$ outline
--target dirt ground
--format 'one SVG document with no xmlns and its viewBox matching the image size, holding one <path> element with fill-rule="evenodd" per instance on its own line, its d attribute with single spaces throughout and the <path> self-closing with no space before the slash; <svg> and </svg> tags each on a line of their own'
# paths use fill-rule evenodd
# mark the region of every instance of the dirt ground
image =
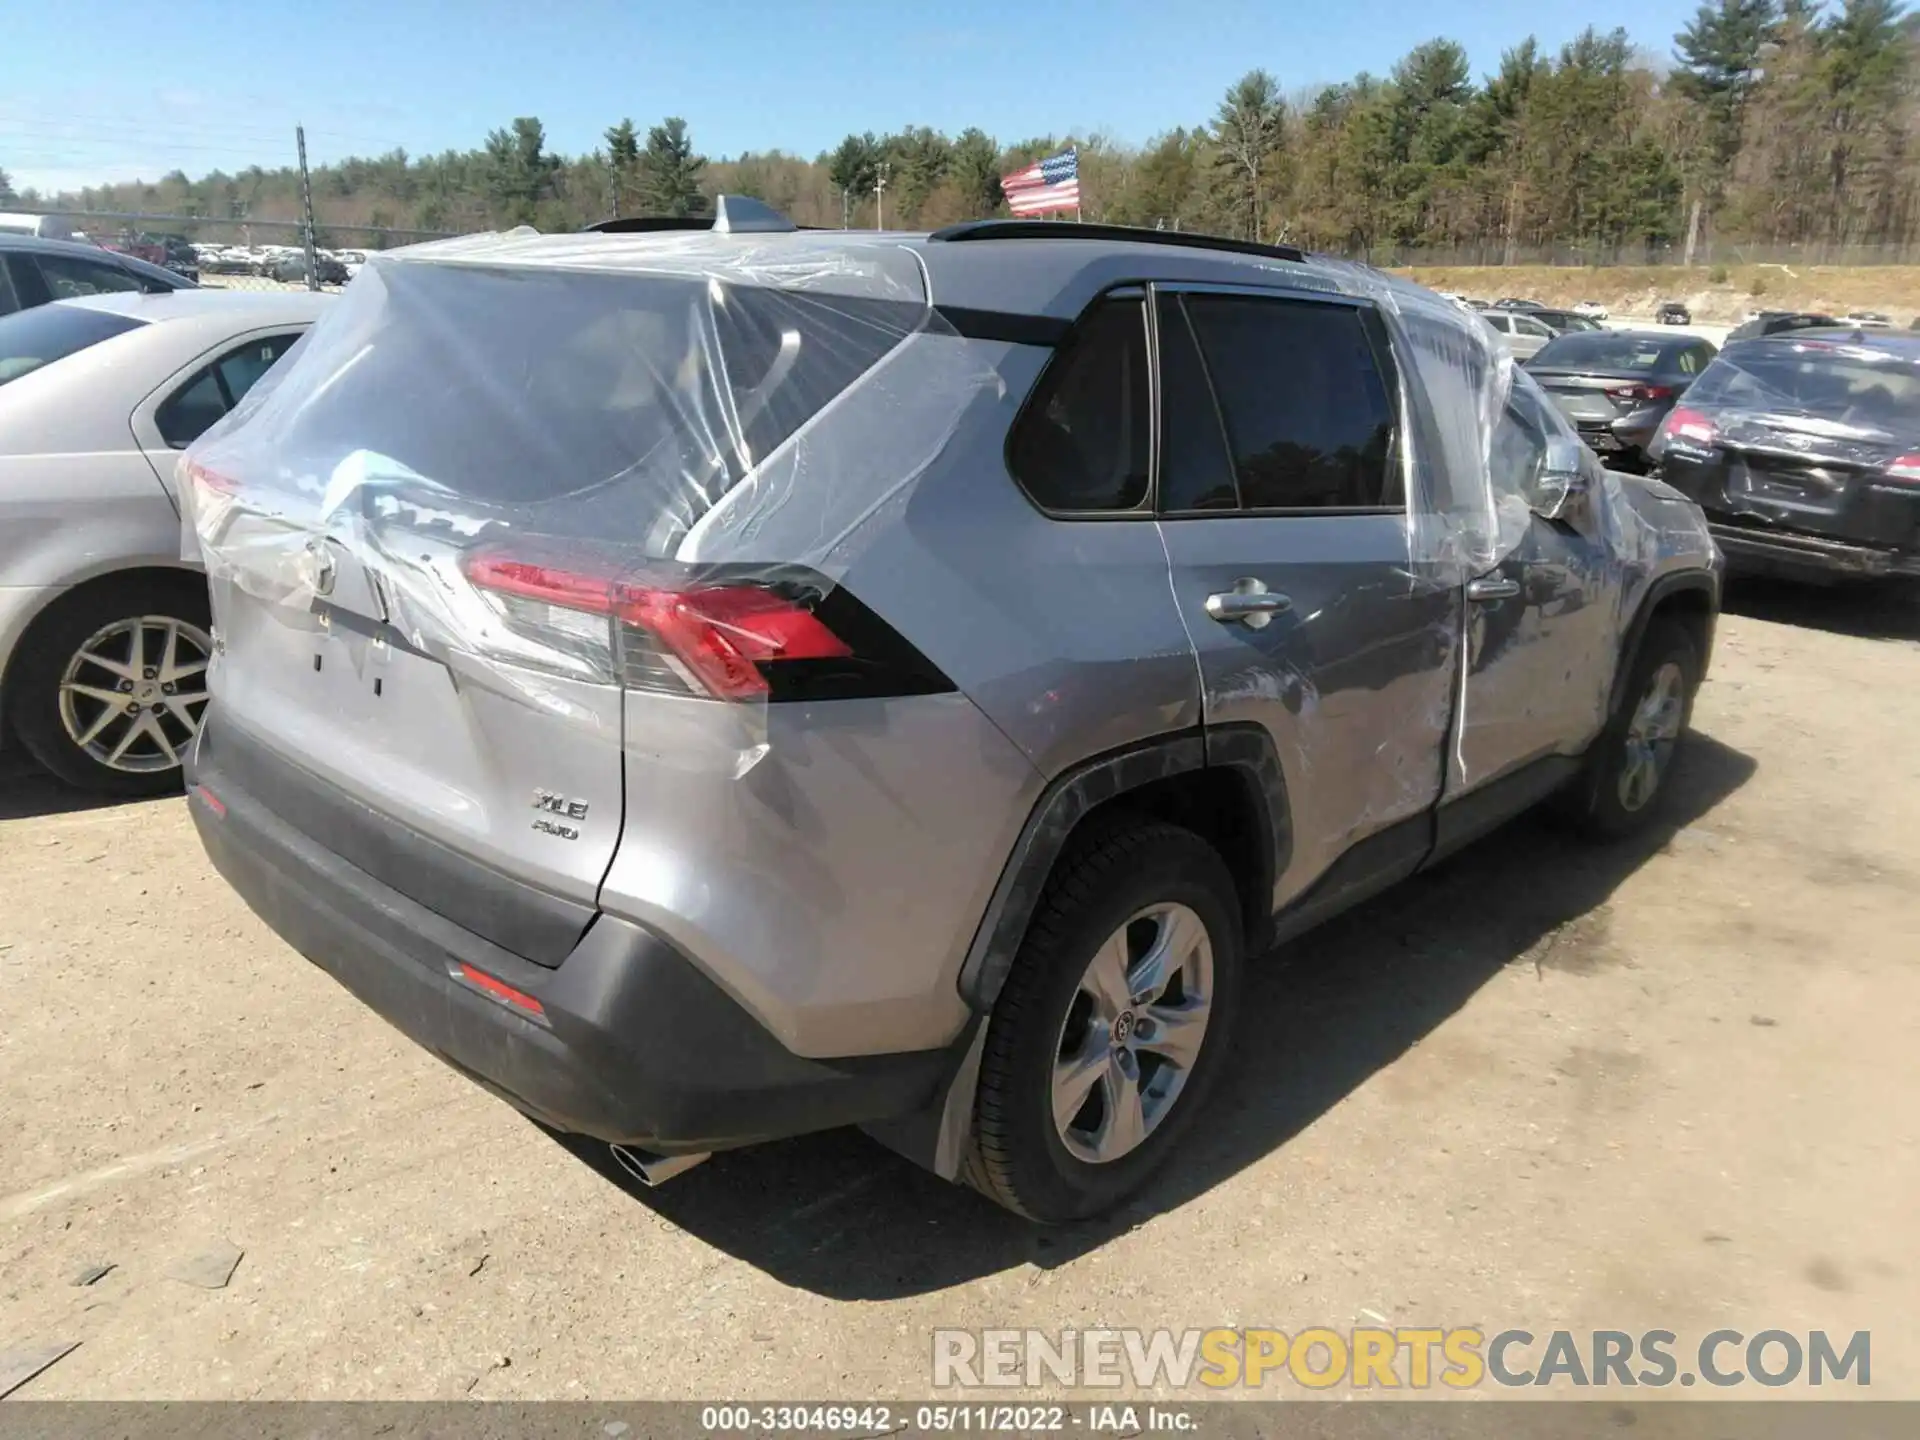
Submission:
<svg viewBox="0 0 1920 1440">
<path fill-rule="evenodd" d="M 929 1393 L 932 1327 L 1481 1325 L 1486 1327 L 1873 1331 L 1872 1395 L 1920 1399 L 1918 1194 L 1920 795 L 1920 630 L 1873 599 L 1769 589 L 1735 593 L 1666 829 L 1621 849 L 1587 849 L 1529 820 L 1262 965 L 1252 980 L 1240 1059 L 1212 1122 L 1147 1198 L 1112 1223 L 1037 1231 L 846 1132 L 722 1157 L 654 1192 L 629 1190 L 399 1038 L 266 932 L 208 869 L 180 800 L 89 809 L 14 767 L 0 788 L 0 1349 L 80 1341 L 16 1398 L 907 1398 Z M 225 1242 L 245 1252 L 225 1289 L 195 1288 L 169 1272 Z"/>
<path fill-rule="evenodd" d="M 1806 310 L 1842 316 L 1857 309 L 1887 313 L 1895 326 L 1904 327 L 1920 312 L 1920 266 L 1814 266 L 1768 265 L 1615 267 L 1420 267 L 1400 272 L 1430 288 L 1490 300 L 1511 295 L 1568 307 L 1588 298 L 1607 306 L 1614 315 L 1652 317 L 1661 303 L 1675 299 L 1688 305 L 1695 320 L 1734 325 L 1756 309 Z"/>
</svg>

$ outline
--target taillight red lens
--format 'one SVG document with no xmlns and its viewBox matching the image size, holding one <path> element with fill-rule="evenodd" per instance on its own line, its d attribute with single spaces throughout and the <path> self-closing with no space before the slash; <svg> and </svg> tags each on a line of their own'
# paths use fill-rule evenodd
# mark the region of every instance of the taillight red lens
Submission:
<svg viewBox="0 0 1920 1440">
<path fill-rule="evenodd" d="M 643 628 L 665 643 L 711 694 L 724 699 L 749 699 L 767 695 L 770 686 L 758 666 L 779 661 L 842 658 L 853 654 L 849 647 L 799 603 L 764 589 L 747 585 L 677 590 L 616 586 L 615 615 Z"/>
<path fill-rule="evenodd" d="M 1710 416 L 1700 411 L 1679 405 L 1669 413 L 1662 426 L 1662 434 L 1669 440 L 1678 439 L 1697 446 L 1710 446 L 1717 443 L 1719 436 L 1717 426 Z"/>
<path fill-rule="evenodd" d="M 1886 468 L 1888 478 L 1904 483 L 1920 485 L 1920 451 L 1902 455 L 1890 462 Z"/>
<path fill-rule="evenodd" d="M 201 491 L 219 495 L 232 495 L 239 488 L 235 480 L 212 471 L 199 463 L 182 460 L 182 469 L 176 472 L 176 476 L 183 474 L 186 482 Z"/>
<path fill-rule="evenodd" d="M 784 661 L 838 659 L 853 656 L 853 649 L 801 602 L 762 586 L 747 584 L 649 586 L 484 552 L 467 557 L 464 572 L 475 587 L 611 619 L 641 629 L 680 663 L 673 668 L 695 693 L 701 690 L 718 699 L 745 700 L 768 696 L 771 687 L 760 666 Z M 636 673 L 660 675 L 643 667 L 627 676 L 631 684 Z"/>
<path fill-rule="evenodd" d="M 1606 394 L 1612 399 L 1634 402 L 1651 402 L 1670 398 L 1674 393 L 1671 387 L 1656 385 L 1636 384 L 1607 390 Z"/>
<path fill-rule="evenodd" d="M 463 567 L 469 581 L 481 589 L 532 599 L 597 614 L 612 616 L 614 584 L 611 580 L 480 551 L 466 557 Z"/>
</svg>

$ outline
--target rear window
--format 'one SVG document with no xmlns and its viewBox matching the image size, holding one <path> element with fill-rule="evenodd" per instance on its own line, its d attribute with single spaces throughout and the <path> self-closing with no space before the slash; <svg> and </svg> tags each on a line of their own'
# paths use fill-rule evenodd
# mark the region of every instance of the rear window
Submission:
<svg viewBox="0 0 1920 1440">
<path fill-rule="evenodd" d="M 750 471 L 922 323 L 927 309 L 910 301 L 747 285 L 705 276 L 408 263 L 382 267 L 372 285 L 352 288 L 304 346 L 240 409 L 265 423 L 282 473 L 323 478 L 343 460 L 359 453 L 369 473 L 451 494 L 483 507 L 513 507 L 591 495 L 567 517 L 658 536 L 692 523 Z M 551 534 L 571 528 L 556 513 Z"/>
<path fill-rule="evenodd" d="M 1855 426 L 1904 431 L 1913 430 L 1920 411 L 1920 363 L 1863 347 L 1816 341 L 1740 345 L 1723 352 L 1706 370 L 1688 393 L 1688 404 L 1760 410 L 1825 418 Z"/>
<path fill-rule="evenodd" d="M 1563 335 L 1542 348 L 1532 362 L 1532 368 L 1539 369 L 1560 366 L 1622 372 L 1655 370 L 1665 347 L 1663 340 L 1642 338 L 1624 332 L 1596 330 Z"/>
<path fill-rule="evenodd" d="M 140 327 L 144 321 L 76 306 L 49 303 L 0 318 L 0 385 L 9 382 L 108 339 Z"/>
</svg>

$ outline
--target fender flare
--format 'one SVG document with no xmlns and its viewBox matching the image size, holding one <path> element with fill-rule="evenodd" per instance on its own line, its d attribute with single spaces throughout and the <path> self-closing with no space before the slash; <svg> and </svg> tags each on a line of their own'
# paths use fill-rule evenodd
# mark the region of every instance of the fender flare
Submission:
<svg viewBox="0 0 1920 1440">
<path fill-rule="evenodd" d="M 1092 810 L 1122 795 L 1171 776 L 1217 767 L 1241 772 L 1263 820 L 1257 870 L 1264 883 L 1256 885 L 1247 910 L 1267 919 L 1274 885 L 1291 857 L 1291 815 L 1284 775 L 1272 738 L 1263 726 L 1246 723 L 1175 732 L 1080 762 L 1051 781 L 1038 799 L 1009 856 L 961 968 L 957 987 L 971 1009 L 982 1014 L 991 1010 L 1010 971 L 1045 884 L 1076 826 Z"/>
<path fill-rule="evenodd" d="M 1009 974 L 1045 884 L 1079 821 L 1100 805 L 1167 777 L 1217 767 L 1238 771 L 1262 817 L 1255 894 L 1246 898 L 1249 916 L 1257 913 L 1259 929 L 1247 936 L 1250 953 L 1264 946 L 1272 928 L 1271 894 L 1291 857 L 1291 814 L 1284 774 L 1270 733 L 1260 724 L 1237 723 L 1167 734 L 1080 762 L 1051 781 L 1035 804 L 1009 856 L 961 968 L 957 988 L 974 1014 L 953 1045 L 957 1059 L 950 1077 L 924 1109 L 912 1116 L 863 1127 L 875 1138 L 947 1180 L 960 1179 L 967 1160 L 980 1062 L 992 1009 Z"/>
<path fill-rule="evenodd" d="M 1707 644 L 1700 657 L 1703 672 L 1710 658 L 1713 624 L 1720 610 L 1721 583 L 1719 574 L 1714 570 L 1689 568 L 1660 575 L 1649 586 L 1626 630 L 1609 694 L 1606 714 L 1610 717 L 1616 713 L 1654 613 L 1665 600 L 1684 592 L 1702 592 L 1708 597 L 1709 613 Z"/>
</svg>

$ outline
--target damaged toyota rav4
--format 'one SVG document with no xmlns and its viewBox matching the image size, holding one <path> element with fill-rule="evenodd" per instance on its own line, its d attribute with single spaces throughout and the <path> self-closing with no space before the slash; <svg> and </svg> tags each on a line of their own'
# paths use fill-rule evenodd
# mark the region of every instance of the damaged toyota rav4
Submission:
<svg viewBox="0 0 1920 1440">
<path fill-rule="evenodd" d="M 1102 1211 L 1141 1186 L 1189 1131 L 1210 1123 L 1250 960 L 1548 798 L 1603 838 L 1646 823 L 1671 783 L 1719 609 L 1720 561 L 1697 507 L 1659 482 L 1609 474 L 1473 314 L 1376 271 L 1279 247 L 1089 225 L 986 221 L 928 234 L 803 232 L 761 205 L 729 198 L 682 233 L 492 234 L 377 255 L 288 361 L 183 460 L 187 543 L 213 590 L 212 706 L 190 759 L 190 809 L 213 863 L 269 926 L 402 1032 L 548 1128 L 603 1141 L 650 1183 L 727 1148 L 849 1124 L 1028 1217 L 1052 1222 Z"/>
</svg>

